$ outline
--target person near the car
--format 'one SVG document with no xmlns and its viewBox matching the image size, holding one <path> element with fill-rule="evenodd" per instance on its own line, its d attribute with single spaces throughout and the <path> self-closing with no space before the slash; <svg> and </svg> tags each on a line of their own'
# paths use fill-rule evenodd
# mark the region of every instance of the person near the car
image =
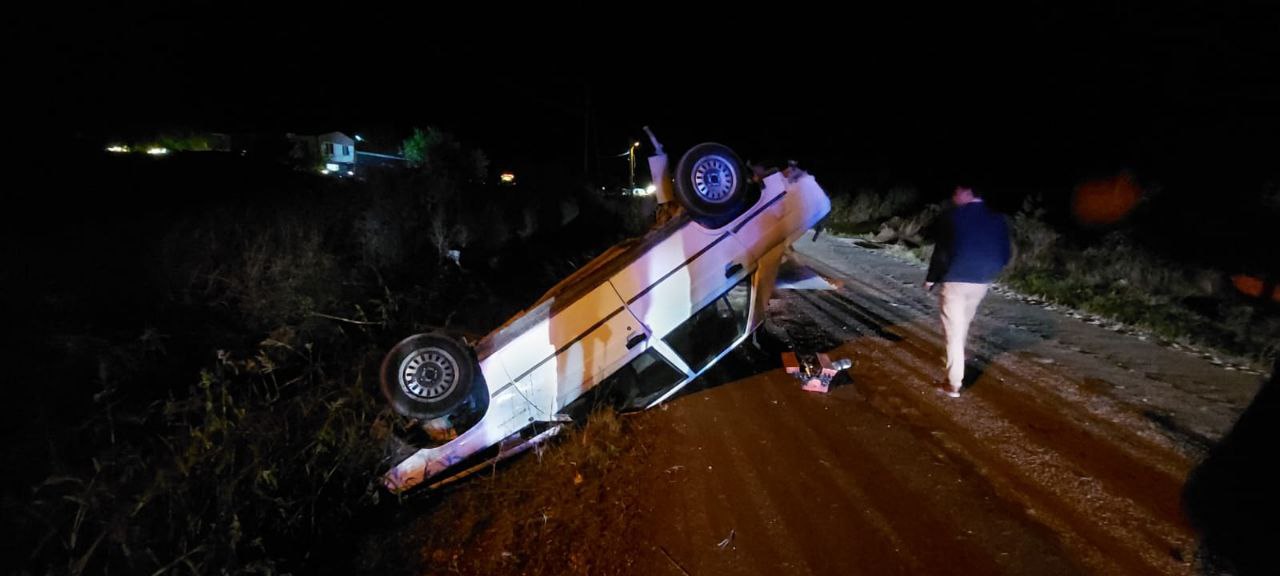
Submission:
<svg viewBox="0 0 1280 576">
<path fill-rule="evenodd" d="M 941 216 L 934 250 L 924 284 L 930 290 L 937 282 L 942 284 L 939 294 L 940 313 L 946 345 L 946 362 L 947 381 L 941 389 L 950 397 L 959 397 L 964 378 L 965 360 L 964 349 L 969 326 L 990 285 L 1010 260 L 1011 252 L 1008 224 L 1004 216 L 989 209 L 979 193 L 966 184 L 955 187 L 952 197 L 953 208 Z"/>
</svg>

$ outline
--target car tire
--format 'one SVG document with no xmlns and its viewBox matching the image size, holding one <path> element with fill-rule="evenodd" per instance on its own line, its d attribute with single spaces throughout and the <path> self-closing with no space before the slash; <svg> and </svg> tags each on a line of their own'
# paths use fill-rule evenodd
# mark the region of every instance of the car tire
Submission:
<svg viewBox="0 0 1280 576">
<path fill-rule="evenodd" d="M 675 176 L 675 194 L 678 200 L 694 220 L 708 228 L 720 228 L 740 215 L 749 204 L 749 178 L 744 165 L 736 154 L 728 147 L 714 143 L 704 143 L 693 147 L 682 156 L 677 165 Z"/>
<path fill-rule="evenodd" d="M 450 415 L 461 405 L 466 402 L 474 387 L 480 385 L 476 363 L 469 349 L 452 338 L 438 334 L 419 334 L 407 338 L 395 345 L 384 358 L 380 370 L 380 383 L 382 392 L 396 412 L 409 418 L 430 419 Z"/>
</svg>

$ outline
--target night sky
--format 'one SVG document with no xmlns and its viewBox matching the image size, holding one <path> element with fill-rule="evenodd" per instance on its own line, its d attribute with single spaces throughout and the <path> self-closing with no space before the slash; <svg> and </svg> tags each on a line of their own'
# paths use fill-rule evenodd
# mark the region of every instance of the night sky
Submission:
<svg viewBox="0 0 1280 576">
<path fill-rule="evenodd" d="M 1128 167 L 1167 183 L 1231 179 L 1250 191 L 1275 173 L 1280 130 L 1280 17 L 1269 2 L 1123 2 L 1108 3 L 1020 3 L 1010 8 L 940 10 L 926 5 L 816 12 L 771 7 L 718 9 L 633 3 L 550 12 L 492 7 L 469 12 L 376 10 L 355 4 L 267 14 L 265 7 L 208 3 L 126 11 L 100 7 L 23 16 L 21 29 L 32 34 L 13 63 L 33 80 L 33 109 L 52 119 L 55 135 L 92 140 L 168 127 L 218 131 L 366 132 L 392 146 L 413 126 L 439 125 L 489 152 L 497 164 L 579 176 L 586 158 L 597 178 L 626 164 L 612 159 L 649 124 L 675 150 L 706 139 L 728 142 L 747 157 L 769 161 L 791 158 L 828 173 L 923 181 L 974 168 L 1013 182 L 1056 182 Z"/>
</svg>

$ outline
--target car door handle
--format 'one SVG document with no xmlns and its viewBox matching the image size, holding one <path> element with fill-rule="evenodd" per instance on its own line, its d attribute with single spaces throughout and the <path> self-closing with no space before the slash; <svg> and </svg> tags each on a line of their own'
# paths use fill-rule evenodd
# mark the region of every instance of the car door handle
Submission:
<svg viewBox="0 0 1280 576">
<path fill-rule="evenodd" d="M 627 340 L 626 347 L 629 350 L 633 348 L 648 339 L 648 333 L 640 332 L 633 335 Z"/>
<path fill-rule="evenodd" d="M 731 277 L 735 275 L 743 269 L 743 265 L 740 263 L 732 263 L 727 265 L 725 269 L 725 277 L 727 278 Z"/>
</svg>

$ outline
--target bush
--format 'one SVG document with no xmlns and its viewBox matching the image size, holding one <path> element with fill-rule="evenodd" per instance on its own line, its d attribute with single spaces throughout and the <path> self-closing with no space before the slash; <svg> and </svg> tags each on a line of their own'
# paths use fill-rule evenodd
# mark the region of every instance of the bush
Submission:
<svg viewBox="0 0 1280 576">
<path fill-rule="evenodd" d="M 833 195 L 831 211 L 827 222 L 838 231 L 856 233 L 869 231 L 875 229 L 875 225 L 888 218 L 905 215 L 919 204 L 919 194 L 915 188 L 903 186 L 894 186 L 882 192 L 871 188 L 859 188 L 852 192 L 842 191 Z"/>
<path fill-rule="evenodd" d="M 1184 264 L 1158 255 L 1137 243 L 1128 229 L 1113 230 L 1080 247 L 1066 241 L 1061 233 L 1042 219 L 1043 211 L 1025 208 L 1011 220 L 1015 257 L 1004 279 L 1021 291 L 1129 324 L 1142 327 L 1166 339 L 1211 346 L 1265 363 L 1277 353 L 1276 341 L 1280 341 L 1280 316 L 1265 304 L 1245 304 L 1224 288 L 1222 272 Z"/>
<path fill-rule="evenodd" d="M 1013 257 L 1010 267 L 1012 273 L 1030 273 L 1034 271 L 1053 268 L 1060 238 L 1060 233 L 1043 221 L 1044 211 L 1034 198 L 1028 198 L 1021 211 L 1012 218 L 1010 222 Z"/>
<path fill-rule="evenodd" d="M 265 341 L 247 357 L 220 350 L 217 362 L 203 370 L 186 394 L 138 407 L 124 393 L 99 395 L 99 411 L 82 425 L 77 453 L 92 454 L 92 466 L 58 469 L 36 488 L 25 514 L 42 520 L 46 528 L 28 561 L 53 573 L 156 573 L 179 567 L 194 573 L 280 573 L 317 567 L 322 556 L 343 554 L 352 521 L 377 500 L 372 476 L 380 455 L 369 433 L 384 415 L 360 378 L 361 370 L 346 370 L 351 358 L 336 354 L 332 365 L 318 359 L 327 355 L 310 343 Z"/>
</svg>

